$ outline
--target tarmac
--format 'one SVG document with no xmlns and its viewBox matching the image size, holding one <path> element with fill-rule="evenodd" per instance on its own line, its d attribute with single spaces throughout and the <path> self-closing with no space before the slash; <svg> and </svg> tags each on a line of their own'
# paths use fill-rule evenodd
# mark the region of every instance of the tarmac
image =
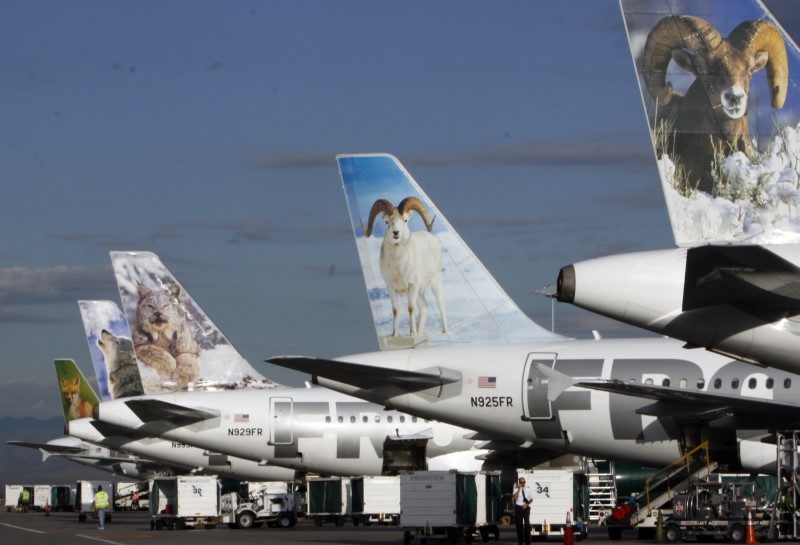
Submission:
<svg viewBox="0 0 800 545">
<path fill-rule="evenodd" d="M 50 513 L 49 517 L 39 512 L 18 513 L 1 511 L 0 516 L 0 543 L 11 545 L 72 545 L 104 543 L 114 545 L 158 544 L 181 545 L 202 545 L 235 543 L 239 544 L 278 545 L 333 545 L 402 544 L 404 531 L 400 527 L 372 525 L 368 527 L 348 525 L 337 527 L 331 523 L 316 527 L 311 521 L 301 520 L 295 527 L 287 529 L 269 528 L 265 527 L 247 530 L 231 529 L 223 524 L 213 529 L 163 530 L 150 530 L 150 515 L 146 512 L 112 512 L 112 522 L 107 522 L 104 530 L 98 530 L 96 521 L 90 519 L 85 522 L 79 522 L 77 513 Z M 581 542 L 609 541 L 605 527 L 590 527 L 589 539 Z M 516 533 L 513 526 L 501 526 L 499 543 L 516 543 Z M 546 543 L 562 543 L 561 537 L 551 537 Z M 636 533 L 623 536 L 625 540 L 636 538 Z M 416 538 L 411 545 L 422 545 Z M 432 544 L 440 542 L 431 538 L 428 543 Z M 482 543 L 479 538 L 472 543 Z"/>
</svg>

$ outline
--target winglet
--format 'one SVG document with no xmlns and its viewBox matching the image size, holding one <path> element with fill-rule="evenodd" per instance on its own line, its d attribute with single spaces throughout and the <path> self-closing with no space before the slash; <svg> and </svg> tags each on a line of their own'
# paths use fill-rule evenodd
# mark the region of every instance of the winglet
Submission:
<svg viewBox="0 0 800 545">
<path fill-rule="evenodd" d="M 66 422 L 80 418 L 91 417 L 95 406 L 99 405 L 100 399 L 73 360 L 69 359 L 58 359 L 54 362 L 64 416 Z"/>
<path fill-rule="evenodd" d="M 384 349 L 453 344 L 517 342 L 561 338 L 531 321 L 499 285 L 416 182 L 395 157 L 387 154 L 337 155 L 339 167 L 380 347 Z"/>
<path fill-rule="evenodd" d="M 800 152 L 800 96 L 797 78 L 800 73 L 800 50 L 760 0 L 692 0 L 669 2 L 662 0 L 620 0 L 622 12 L 676 243 L 680 246 L 738 242 L 776 244 L 800 242 L 800 224 L 797 220 L 800 203 L 798 160 Z M 738 56 L 720 52 L 736 49 Z M 702 77 L 695 76 L 702 69 Z"/>
</svg>

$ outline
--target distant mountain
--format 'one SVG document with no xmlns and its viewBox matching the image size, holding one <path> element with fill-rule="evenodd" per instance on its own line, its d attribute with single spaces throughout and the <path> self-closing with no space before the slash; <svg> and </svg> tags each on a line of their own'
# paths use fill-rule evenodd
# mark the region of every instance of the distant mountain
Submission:
<svg viewBox="0 0 800 545">
<path fill-rule="evenodd" d="M 111 474 L 72 462 L 58 456 L 52 456 L 43 463 L 41 451 L 35 449 L 10 445 L 5 442 L 11 440 L 45 442 L 63 436 L 64 421 L 63 416 L 44 420 L 27 417 L 20 418 L 2 417 L 0 421 L 0 495 L 5 495 L 5 484 L 67 484 L 83 480 L 111 479 Z"/>
</svg>

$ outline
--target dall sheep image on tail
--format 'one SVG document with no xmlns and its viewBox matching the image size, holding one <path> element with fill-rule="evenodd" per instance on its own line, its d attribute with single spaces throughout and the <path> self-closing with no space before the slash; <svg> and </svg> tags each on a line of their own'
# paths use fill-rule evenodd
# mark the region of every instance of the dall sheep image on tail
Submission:
<svg viewBox="0 0 800 545">
<path fill-rule="evenodd" d="M 780 32 L 772 23 L 764 20 L 743 21 L 725 38 L 708 22 L 696 16 L 680 15 L 662 18 L 648 34 L 643 53 L 644 82 L 651 97 L 657 102 L 657 118 L 667 121 L 668 140 L 658 153 L 666 152 L 674 156 L 690 183 L 708 194 L 713 193 L 715 156 L 725 156 L 739 150 L 750 158 L 753 151 L 749 136 L 748 115 L 751 76 L 765 67 L 773 109 L 781 109 L 786 99 L 788 84 L 788 65 L 786 47 Z M 667 80 L 667 69 L 671 61 L 696 76 L 684 95 L 679 94 Z"/>
<path fill-rule="evenodd" d="M 447 324 L 442 287 L 442 254 L 440 242 L 431 232 L 435 219 L 430 221 L 424 204 L 417 197 L 407 197 L 396 207 L 387 199 L 378 199 L 371 207 L 367 226 L 361 225 L 367 237 L 371 236 L 376 217 L 380 214 L 387 226 L 381 248 L 379 262 L 381 275 L 385 283 L 391 299 L 393 318 L 393 337 L 398 337 L 398 315 L 399 299 L 401 294 L 406 294 L 410 326 L 410 336 L 415 337 L 424 334 L 427 308 L 424 292 L 429 288 L 433 293 L 437 302 L 442 324 L 442 333 L 447 333 Z M 427 231 L 411 232 L 408 223 L 413 215 L 416 211 L 425 224 Z"/>
</svg>

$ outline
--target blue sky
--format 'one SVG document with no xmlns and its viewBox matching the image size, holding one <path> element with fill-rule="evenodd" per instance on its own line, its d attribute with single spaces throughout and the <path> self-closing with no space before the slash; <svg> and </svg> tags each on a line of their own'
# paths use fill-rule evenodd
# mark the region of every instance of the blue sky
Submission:
<svg viewBox="0 0 800 545">
<path fill-rule="evenodd" d="M 188 2 L 8 1 L 0 25 L 0 68 L 3 74 L 0 144 L 3 195 L 0 204 L 0 344 L 3 350 L 0 416 L 58 416 L 52 359 L 73 356 L 86 374 L 92 374 L 77 299 L 118 299 L 108 257 L 109 250 L 155 251 L 245 357 L 272 379 L 297 384 L 300 377 L 258 362 L 277 353 L 334 356 L 378 348 L 334 154 L 383 151 L 396 155 L 520 307 L 542 324 L 550 323 L 550 302 L 531 293 L 554 280 L 562 265 L 600 255 L 673 246 L 673 242 L 617 1 L 477 2 Z M 594 327 L 609 337 L 642 333 L 560 304 L 556 309 L 556 331 L 587 338 Z M 782 16 L 788 1 L 768 2 Z M 790 32 L 797 28 L 796 20 L 782 19 Z"/>
</svg>

